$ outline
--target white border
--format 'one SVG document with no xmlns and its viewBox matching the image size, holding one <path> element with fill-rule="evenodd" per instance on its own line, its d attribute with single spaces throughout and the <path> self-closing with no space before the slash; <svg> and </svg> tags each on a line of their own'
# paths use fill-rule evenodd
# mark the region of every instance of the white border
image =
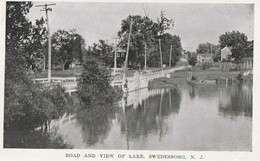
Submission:
<svg viewBox="0 0 260 161">
<path fill-rule="evenodd" d="M 0 132 L 0 161 L 18 161 L 22 160 L 26 161 L 37 160 L 37 161 L 56 160 L 60 161 L 65 160 L 99 160 L 114 161 L 121 160 L 119 161 L 128 160 L 179 160 L 177 159 L 126 159 L 119 159 L 115 157 L 111 159 L 101 159 L 97 156 L 96 159 L 76 158 L 66 158 L 65 155 L 67 153 L 80 153 L 81 155 L 93 153 L 97 155 L 104 153 L 104 154 L 111 153 L 116 156 L 119 154 L 143 154 L 147 156 L 150 154 L 185 155 L 187 159 L 185 160 L 192 160 L 188 158 L 190 155 L 194 155 L 198 157 L 201 155 L 205 158 L 204 161 L 260 161 L 260 108 L 259 110 L 260 103 L 258 97 L 260 87 L 259 82 L 259 75 L 260 63 L 260 57 L 258 53 L 260 52 L 259 37 L 260 31 L 255 29 L 260 29 L 260 15 L 259 11 L 260 3 L 255 0 L 217 0 L 173 0 L 144 0 L 140 1 L 136 0 L 109 0 L 109 2 L 131 2 L 141 3 L 145 2 L 154 3 L 255 3 L 254 13 L 255 11 L 254 22 L 254 65 L 253 100 L 253 152 L 244 152 L 200 151 L 142 151 L 113 150 L 68 150 L 52 150 L 30 149 L 3 149 L 3 119 L 4 109 L 3 111 L 4 103 L 4 79 L 5 41 L 5 5 L 6 1 L 1 0 L 0 3 L 0 45 L 1 43 L 0 52 L 0 87 L 1 91 L 0 96 L 1 96 L 0 103 Z M 104 0 L 79 0 L 76 2 L 108 2 Z M 61 2 L 74 2 L 71 0 L 54 0 Z M 39 2 L 44 0 L 38 0 Z"/>
</svg>

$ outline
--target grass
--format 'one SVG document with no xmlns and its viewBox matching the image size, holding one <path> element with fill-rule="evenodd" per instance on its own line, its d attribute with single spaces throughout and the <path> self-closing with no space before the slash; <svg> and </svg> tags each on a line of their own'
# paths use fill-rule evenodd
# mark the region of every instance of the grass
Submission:
<svg viewBox="0 0 260 161">
<path fill-rule="evenodd" d="M 166 88 L 175 87 L 178 85 L 171 80 L 172 79 L 167 78 L 163 77 L 165 78 L 159 78 L 149 82 L 148 87 L 149 89 L 153 89 Z"/>
<path fill-rule="evenodd" d="M 238 71 L 227 71 L 211 70 L 201 70 L 197 69 L 192 71 L 192 75 L 199 80 L 213 80 L 218 79 L 222 77 L 227 78 L 232 78 L 237 76 L 240 72 Z M 187 78 L 189 74 L 189 72 L 188 70 L 185 70 L 181 71 L 176 71 L 176 72 L 171 74 L 171 77 L 174 78 Z"/>
<path fill-rule="evenodd" d="M 82 73 L 82 70 L 84 70 L 80 68 L 76 68 L 74 72 L 74 69 L 66 70 L 63 71 L 59 70 L 53 70 L 51 71 L 52 77 L 73 77 L 75 76 L 74 73 Z M 48 70 L 46 70 L 40 73 L 36 73 L 34 74 L 35 78 L 47 78 L 48 76 Z"/>
<path fill-rule="evenodd" d="M 217 69 L 219 68 L 211 68 L 207 70 L 202 70 L 198 68 L 192 70 L 192 75 L 198 80 L 216 80 L 222 77 L 227 78 L 233 78 L 237 77 L 240 72 L 241 71 L 221 71 Z M 179 70 L 181 71 L 176 71 L 173 73 L 171 73 L 170 78 L 160 78 L 155 80 L 151 82 L 151 85 L 154 87 L 163 87 L 174 84 L 179 85 L 185 85 L 187 84 L 186 81 L 189 74 L 189 70 Z M 166 85 L 162 85 L 163 82 Z"/>
</svg>

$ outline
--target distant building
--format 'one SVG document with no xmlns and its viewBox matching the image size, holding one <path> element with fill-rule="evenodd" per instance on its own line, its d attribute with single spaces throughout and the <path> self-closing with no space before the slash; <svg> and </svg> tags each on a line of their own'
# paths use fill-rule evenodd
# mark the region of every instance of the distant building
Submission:
<svg viewBox="0 0 260 161">
<path fill-rule="evenodd" d="M 187 62 L 188 56 L 187 58 L 187 54 L 183 54 L 185 53 L 182 51 L 180 61 L 183 62 Z"/>
<path fill-rule="evenodd" d="M 227 61 L 230 56 L 232 55 L 231 48 L 226 46 L 226 48 L 225 46 L 222 50 L 221 48 L 221 61 Z"/>
<path fill-rule="evenodd" d="M 77 59 L 73 59 L 75 60 L 70 64 L 70 68 L 75 69 L 73 68 L 78 68 L 82 67 L 82 66 L 81 62 Z"/>
<path fill-rule="evenodd" d="M 213 62 L 212 55 L 213 54 L 208 53 L 204 53 L 202 54 L 198 54 L 197 57 L 197 61 L 198 63 L 207 62 Z"/>
<path fill-rule="evenodd" d="M 126 55 L 126 50 L 123 49 L 119 47 L 117 47 L 116 52 L 116 64 L 117 68 L 123 68 L 124 64 L 124 62 Z M 114 65 L 114 63 L 112 66 L 113 69 Z"/>
<path fill-rule="evenodd" d="M 117 56 L 117 57 L 121 58 L 126 56 L 126 50 L 125 50 L 121 48 L 117 48 L 116 52 Z"/>
</svg>

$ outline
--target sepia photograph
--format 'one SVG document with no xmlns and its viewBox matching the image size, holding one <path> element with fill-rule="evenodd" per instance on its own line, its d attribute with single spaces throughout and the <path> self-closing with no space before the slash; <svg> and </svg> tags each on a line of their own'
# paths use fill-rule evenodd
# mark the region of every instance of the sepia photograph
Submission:
<svg viewBox="0 0 260 161">
<path fill-rule="evenodd" d="M 5 1 L 5 65 L 4 82 L 3 149 L 82 149 L 107 150 L 206 151 L 253 152 L 253 101 L 254 23 L 255 3 L 198 3 L 98 2 L 59 2 L 29 1 Z"/>
</svg>

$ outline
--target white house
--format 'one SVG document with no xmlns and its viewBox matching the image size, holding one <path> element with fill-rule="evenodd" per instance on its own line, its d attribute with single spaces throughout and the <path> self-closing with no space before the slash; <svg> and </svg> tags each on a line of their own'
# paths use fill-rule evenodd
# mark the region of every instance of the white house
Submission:
<svg viewBox="0 0 260 161">
<path fill-rule="evenodd" d="M 221 48 L 221 61 L 224 61 L 228 59 L 228 57 L 232 55 L 231 48 L 226 46 L 226 48 L 225 46 L 222 50 Z"/>
</svg>

